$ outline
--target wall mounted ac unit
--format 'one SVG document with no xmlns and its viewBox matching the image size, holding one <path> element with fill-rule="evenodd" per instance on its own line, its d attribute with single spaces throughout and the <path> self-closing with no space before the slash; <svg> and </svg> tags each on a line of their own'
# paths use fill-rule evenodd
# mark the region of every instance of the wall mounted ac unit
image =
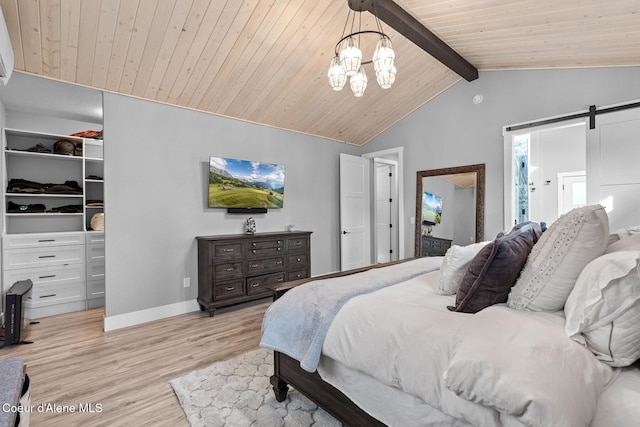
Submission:
<svg viewBox="0 0 640 427">
<path fill-rule="evenodd" d="M 0 82 L 6 85 L 10 77 L 13 70 L 14 60 L 14 54 L 5 20 L 3 15 L 0 9 Z"/>
</svg>

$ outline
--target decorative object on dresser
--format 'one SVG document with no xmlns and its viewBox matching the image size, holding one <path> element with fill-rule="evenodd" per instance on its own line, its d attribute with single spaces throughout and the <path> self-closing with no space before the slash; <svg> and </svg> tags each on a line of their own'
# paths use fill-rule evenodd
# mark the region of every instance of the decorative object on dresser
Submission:
<svg viewBox="0 0 640 427">
<path fill-rule="evenodd" d="M 432 236 L 422 235 L 421 237 L 422 241 L 421 248 L 421 252 L 422 256 L 444 256 L 446 252 L 451 246 L 452 240 L 448 239 L 440 238 Z"/>
<path fill-rule="evenodd" d="M 198 246 L 198 296 L 197 301 L 202 311 L 207 310 L 212 317 L 216 308 L 268 297 L 272 294 L 267 286 L 310 277 L 310 231 L 295 231 L 293 232 L 269 232 L 252 234 L 204 236 L 197 236 Z"/>
</svg>

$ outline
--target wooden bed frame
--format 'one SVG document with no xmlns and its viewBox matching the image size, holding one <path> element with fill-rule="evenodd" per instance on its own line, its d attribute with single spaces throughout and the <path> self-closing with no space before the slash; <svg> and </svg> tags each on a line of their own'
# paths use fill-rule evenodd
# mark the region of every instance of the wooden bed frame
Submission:
<svg viewBox="0 0 640 427">
<path fill-rule="evenodd" d="M 309 373 L 300 367 L 300 362 L 282 353 L 274 351 L 274 374 L 269 378 L 277 401 L 281 402 L 285 400 L 290 385 L 325 410 L 345 425 L 385 426 L 385 424 L 374 418 L 359 407 L 339 390 L 324 381 L 317 372 Z M 337 273 L 333 273 L 285 283 L 270 288 L 274 294 L 274 299 L 278 298 L 291 288 L 316 280 L 345 276 L 378 268 L 405 262 L 415 258 L 410 258 L 346 271 Z"/>
<path fill-rule="evenodd" d="M 374 418 L 359 407 L 341 392 L 328 383 L 324 382 L 317 372 L 310 373 L 300 368 L 300 362 L 282 353 L 274 352 L 274 375 L 270 377 L 277 402 L 281 402 L 285 400 L 290 385 L 321 407 L 345 425 L 374 426 L 385 426 L 385 424 Z"/>
</svg>

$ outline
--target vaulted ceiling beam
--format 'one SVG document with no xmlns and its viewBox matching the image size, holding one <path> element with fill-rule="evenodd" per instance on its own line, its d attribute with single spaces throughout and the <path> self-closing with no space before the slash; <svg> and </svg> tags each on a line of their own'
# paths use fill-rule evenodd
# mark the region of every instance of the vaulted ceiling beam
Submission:
<svg viewBox="0 0 640 427">
<path fill-rule="evenodd" d="M 478 79 L 478 70 L 454 50 L 398 5 L 391 0 L 348 0 L 349 7 L 355 11 L 367 11 L 373 14 L 449 68 L 468 81 Z"/>
</svg>

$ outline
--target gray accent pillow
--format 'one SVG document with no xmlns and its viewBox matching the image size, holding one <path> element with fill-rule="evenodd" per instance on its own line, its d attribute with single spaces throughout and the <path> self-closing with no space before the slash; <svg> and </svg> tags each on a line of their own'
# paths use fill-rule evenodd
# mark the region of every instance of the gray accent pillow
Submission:
<svg viewBox="0 0 640 427">
<path fill-rule="evenodd" d="M 496 239 L 480 250 L 469 266 L 461 282 L 456 298 L 456 307 L 448 306 L 449 310 L 458 312 L 475 313 L 494 304 L 506 302 L 511 288 L 516 282 L 532 248 L 542 234 L 542 229 L 538 223 L 529 222 L 523 225 L 518 225 L 507 234 Z"/>
</svg>

